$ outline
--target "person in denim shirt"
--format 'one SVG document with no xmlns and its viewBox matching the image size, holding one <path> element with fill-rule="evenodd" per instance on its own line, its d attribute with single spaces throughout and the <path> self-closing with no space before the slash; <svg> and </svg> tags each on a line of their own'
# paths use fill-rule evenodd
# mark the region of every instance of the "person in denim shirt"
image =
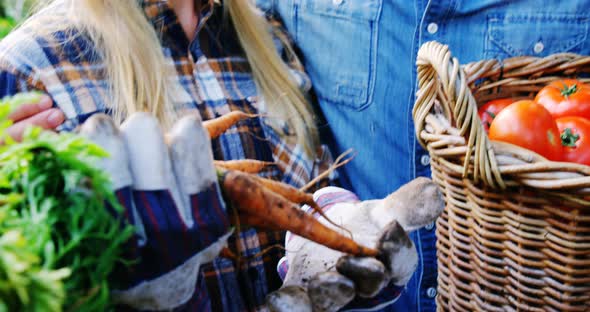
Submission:
<svg viewBox="0 0 590 312">
<path fill-rule="evenodd" d="M 352 147 L 359 152 L 355 160 L 343 168 L 341 177 L 345 187 L 352 190 L 362 199 L 380 198 L 416 177 L 430 175 L 429 157 L 416 141 L 411 113 L 416 92 L 416 54 L 423 43 L 433 40 L 448 44 L 453 54 L 463 63 L 492 58 L 502 59 L 520 55 L 545 56 L 558 52 L 589 54 L 590 1 L 481 0 L 477 1 L 437 0 L 395 1 L 389 0 L 257 0 L 259 7 L 269 14 L 281 19 L 301 52 L 322 112 L 331 131 L 333 153 L 338 154 Z M 400 297 L 388 309 L 398 311 L 434 311 L 437 280 L 435 233 L 433 224 L 412 234 L 421 257 L 419 268 Z"/>
</svg>

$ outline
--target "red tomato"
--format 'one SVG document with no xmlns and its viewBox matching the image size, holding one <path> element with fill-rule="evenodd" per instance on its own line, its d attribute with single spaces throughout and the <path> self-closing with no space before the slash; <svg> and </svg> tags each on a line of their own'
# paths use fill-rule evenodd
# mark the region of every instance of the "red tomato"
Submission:
<svg viewBox="0 0 590 312">
<path fill-rule="evenodd" d="M 493 120 L 500 111 L 514 102 L 514 100 L 509 98 L 503 98 L 501 99 L 491 100 L 478 109 L 478 114 L 481 120 L 486 131 L 487 132 Z"/>
<path fill-rule="evenodd" d="M 564 146 L 564 156 L 563 160 L 565 161 L 583 164 L 590 166 L 590 120 L 579 117 L 566 117 L 555 120 L 561 134 L 562 143 Z"/>
<path fill-rule="evenodd" d="M 526 148 L 539 154 L 550 160 L 557 161 L 562 160 L 563 148 L 560 140 L 559 131 L 555 121 L 547 110 L 542 106 L 530 100 L 522 100 L 514 103 L 507 107 L 498 114 L 490 126 L 489 135 L 489 139 L 506 142 Z"/>
<path fill-rule="evenodd" d="M 556 80 L 539 91 L 535 98 L 536 102 L 542 105 L 556 118 L 571 116 L 577 116 L 586 118 L 590 118 L 590 86 L 586 85 L 579 81 L 574 79 Z"/>
</svg>

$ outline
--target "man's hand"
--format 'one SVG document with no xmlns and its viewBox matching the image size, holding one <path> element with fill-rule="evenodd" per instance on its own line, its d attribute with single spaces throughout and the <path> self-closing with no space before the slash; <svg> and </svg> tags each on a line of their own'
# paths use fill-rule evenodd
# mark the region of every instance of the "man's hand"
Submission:
<svg viewBox="0 0 590 312">
<path fill-rule="evenodd" d="M 325 188 L 315 193 L 314 198 L 330 219 L 342 225 L 352 233 L 354 240 L 366 246 L 374 247 L 381 253 L 377 258 L 349 256 L 289 233 L 286 239 L 286 261 L 280 267 L 289 266 L 284 280 L 283 288 L 267 297 L 268 308 L 272 311 L 337 311 L 357 297 L 364 298 L 372 298 L 387 286 L 402 287 L 408 282 L 415 270 L 418 260 L 418 254 L 406 231 L 412 231 L 435 221 L 444 208 L 443 197 L 437 186 L 430 180 L 425 178 L 417 178 L 384 199 L 360 202 L 351 192 L 337 188 Z M 326 225 L 331 225 L 323 220 Z"/>
<path fill-rule="evenodd" d="M 20 106 L 7 117 L 15 123 L 6 132 L 15 140 L 20 141 L 26 128 L 30 126 L 37 126 L 49 130 L 54 130 L 65 121 L 65 115 L 59 108 L 53 108 L 53 103 L 50 97 L 44 94 L 37 103 L 26 103 Z"/>
</svg>

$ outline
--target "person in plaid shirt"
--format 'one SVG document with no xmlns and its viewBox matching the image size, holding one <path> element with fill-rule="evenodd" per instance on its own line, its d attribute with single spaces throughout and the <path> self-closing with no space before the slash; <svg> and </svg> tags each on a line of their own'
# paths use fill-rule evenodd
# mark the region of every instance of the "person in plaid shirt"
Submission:
<svg viewBox="0 0 590 312">
<path fill-rule="evenodd" d="M 137 236 L 129 252 L 140 261 L 120 274 L 126 285 L 112 294 L 120 310 L 231 311 L 255 311 L 265 309 L 266 296 L 281 287 L 282 282 L 276 267 L 284 252 L 279 248 L 268 248 L 284 245 L 284 231 L 264 232 L 250 228 L 231 234 L 227 207 L 221 198 L 212 160 L 255 159 L 275 163 L 259 174 L 298 187 L 303 186 L 326 170 L 332 162 L 326 147 L 320 145 L 313 115 L 302 92 L 309 90 L 310 84 L 280 30 L 273 30 L 275 37 L 270 36 L 271 25 L 245 0 L 225 0 L 223 5 L 215 0 L 182 1 L 178 0 L 54 0 L 34 15 L 0 44 L 0 95 L 4 96 L 30 90 L 40 90 L 49 95 L 35 108 L 19 112 L 14 119 L 20 120 L 29 115 L 35 115 L 11 130 L 18 134 L 27 123 L 52 128 L 58 123 L 60 131 L 78 130 L 107 149 L 112 157 L 100 166 L 113 177 L 116 194 L 125 208 L 128 220 L 136 226 Z M 233 111 L 242 111 L 261 116 L 243 121 L 210 143 L 202 128 L 201 121 L 215 118 Z M 232 259 L 216 255 L 227 240 L 228 249 L 241 251 L 242 260 L 238 266 Z M 316 188 L 335 182 L 333 174 L 317 183 Z M 46 110 L 51 99 L 60 110 Z M 160 127 L 170 133 L 166 143 Z M 415 261 L 406 264 L 412 271 Z M 186 174 L 192 170 L 201 176 Z"/>
<path fill-rule="evenodd" d="M 162 121 L 169 117 L 155 108 L 159 101 L 171 103 L 177 111 L 196 110 L 204 121 L 238 110 L 254 113 L 264 110 L 269 118 L 255 118 L 241 122 L 212 143 L 213 158 L 221 160 L 252 159 L 274 162 L 260 174 L 300 188 L 330 165 L 330 158 L 322 146 L 311 144 L 315 135 L 310 110 L 305 106 L 296 84 L 292 84 L 295 90 L 284 87 L 261 87 L 263 94 L 277 97 L 276 101 L 262 101 L 256 86 L 273 83 L 257 76 L 250 66 L 257 56 L 241 47 L 239 36 L 224 18 L 224 9 L 212 0 L 195 1 L 198 20 L 186 29 L 179 21 L 175 5 L 186 2 L 157 0 L 133 1 L 114 0 L 110 1 L 73 0 L 54 2 L 29 19 L 21 28 L 4 40 L 0 49 L 0 94 L 4 96 L 30 90 L 41 90 L 49 95 L 67 118 L 58 130 L 71 131 L 97 113 L 107 113 L 120 120 L 133 111 L 151 111 Z M 284 232 L 261 232 L 250 228 L 232 236 L 228 244 L 229 250 L 240 250 L 244 260 L 239 270 L 230 259 L 219 257 L 201 268 L 193 298 L 176 309 L 182 310 L 253 311 L 262 308 L 267 293 L 280 287 L 281 280 L 276 271 L 276 266 L 283 253 L 279 247 L 262 254 L 268 247 L 283 244 Z M 142 250 L 166 250 L 167 255 L 160 254 L 156 260 L 153 253 L 140 251 L 143 256 L 140 267 L 146 271 L 131 284 L 161 276 L 191 256 L 177 251 L 171 241 L 148 239 Z M 117 75 L 107 68 L 116 56 L 106 54 L 110 44 L 115 44 L 124 60 L 115 66 L 132 66 L 136 81 L 135 88 L 144 92 L 129 98 L 121 90 L 125 81 L 116 81 Z M 137 31 L 140 26 L 150 27 L 150 34 L 160 40 L 161 50 L 152 53 L 162 57 L 161 66 L 143 55 L 149 47 L 138 32 L 137 38 L 128 38 L 126 31 Z M 217 192 L 202 192 L 198 200 L 205 205 L 221 204 Z M 169 220 L 157 220 L 153 223 L 143 222 L 149 237 L 150 227 L 164 229 L 174 223 Z M 296 74 L 299 85 L 309 89 L 309 82 L 299 70 L 293 70 L 287 74 L 285 65 L 282 79 L 291 74 Z M 145 191 L 153 210 L 158 210 L 158 194 L 154 191 Z M 130 30 L 120 19 L 126 18 L 132 21 L 140 17 L 146 21 Z M 271 43 L 262 57 L 275 54 L 273 41 L 261 41 Z M 257 69 L 276 74 L 284 65 L 280 63 L 277 70 L 267 66 Z M 106 33 L 104 38 L 93 26 L 93 17 L 101 24 L 98 31 Z M 288 120 L 289 115 L 299 122 L 280 124 L 275 120 Z M 234 10 L 243 10 L 242 1 L 234 1 Z M 164 84 L 170 92 L 150 90 Z M 128 16 L 131 10 L 139 11 L 137 16 Z M 111 42 L 120 38 L 131 42 Z M 161 73 L 170 73 L 165 81 Z M 219 236 L 225 232 L 220 230 L 214 233 Z M 195 235 L 204 235 L 196 229 Z M 280 99 L 275 95 L 285 93 Z"/>
</svg>

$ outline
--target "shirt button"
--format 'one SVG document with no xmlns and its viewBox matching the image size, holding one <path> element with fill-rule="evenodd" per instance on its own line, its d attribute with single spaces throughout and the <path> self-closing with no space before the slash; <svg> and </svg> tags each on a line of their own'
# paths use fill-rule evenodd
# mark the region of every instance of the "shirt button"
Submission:
<svg viewBox="0 0 590 312">
<path fill-rule="evenodd" d="M 430 156 L 426 155 L 423 155 L 420 160 L 420 161 L 423 167 L 424 166 L 429 166 L 430 164 Z"/>
<path fill-rule="evenodd" d="M 435 226 L 434 222 L 431 223 L 425 226 L 425 229 L 429 231 L 433 230 Z"/>
<path fill-rule="evenodd" d="M 437 290 L 434 288 L 432 287 L 427 289 L 427 296 L 430 298 L 434 298 L 437 294 Z"/>
<path fill-rule="evenodd" d="M 544 44 L 542 42 L 538 42 L 534 45 L 533 50 L 536 54 L 541 53 L 544 49 Z"/>
<path fill-rule="evenodd" d="M 338 6 L 342 4 L 343 2 L 343 0 L 333 0 L 333 4 Z"/>
<path fill-rule="evenodd" d="M 438 30 L 438 25 L 435 23 L 429 23 L 427 27 L 427 31 L 431 34 L 435 34 Z M 337 0 L 333 0 L 335 1 Z"/>
</svg>

